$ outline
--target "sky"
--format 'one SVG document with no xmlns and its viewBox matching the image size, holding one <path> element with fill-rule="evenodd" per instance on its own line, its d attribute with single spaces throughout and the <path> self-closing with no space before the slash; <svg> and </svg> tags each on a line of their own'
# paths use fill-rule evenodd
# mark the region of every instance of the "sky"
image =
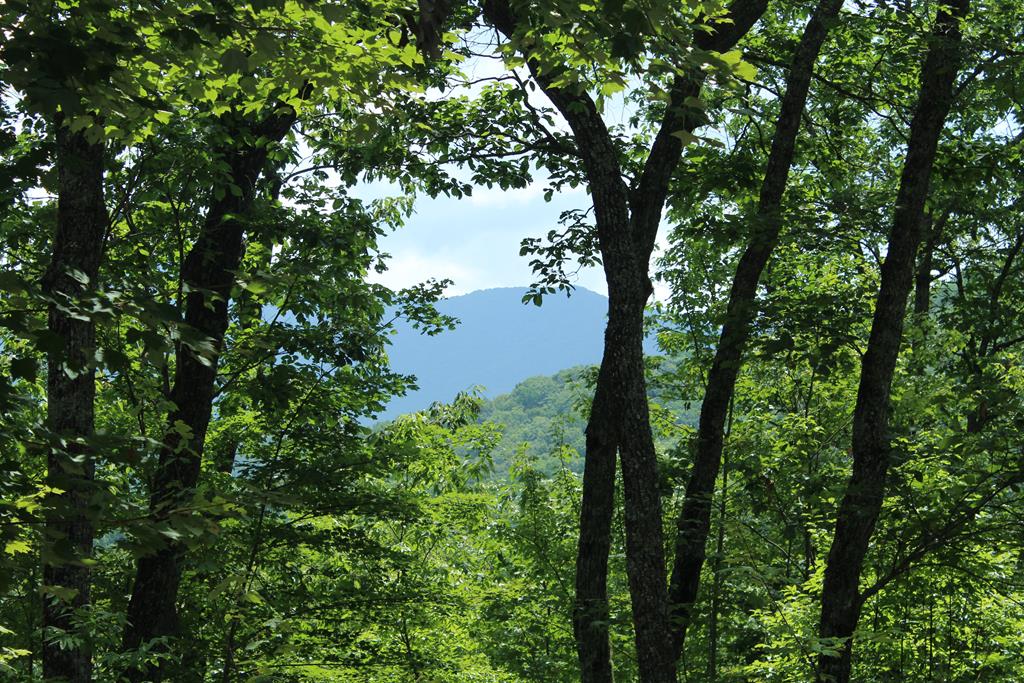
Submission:
<svg viewBox="0 0 1024 683">
<path fill-rule="evenodd" d="M 581 187 L 554 195 L 549 203 L 544 201 L 545 178 L 538 178 L 529 187 L 505 191 L 499 188 L 474 187 L 472 195 L 463 199 L 418 197 L 414 214 L 402 227 L 381 240 L 380 249 L 390 254 L 389 271 L 371 278 L 393 289 L 405 287 L 433 278 L 454 280 L 446 294 L 455 296 L 477 290 L 501 287 L 527 287 L 534 281 L 528 257 L 519 257 L 520 242 L 527 237 L 540 237 L 559 227 L 558 218 L 562 210 L 590 208 L 591 202 L 586 190 Z M 463 64 L 463 71 L 471 85 L 455 89 L 467 94 L 477 94 L 485 79 L 503 75 L 504 68 L 500 60 L 474 58 Z M 605 295 L 607 290 L 600 267 L 579 272 L 574 284 Z M 354 188 L 354 194 L 367 198 L 384 195 L 389 189 L 386 185 Z M 527 93 L 536 107 L 550 106 L 538 92 Z M 568 128 L 559 116 L 557 127 Z M 486 44 L 488 36 L 478 36 Z"/>
<path fill-rule="evenodd" d="M 433 278 L 449 278 L 455 282 L 446 292 L 452 296 L 482 289 L 515 286 L 527 286 L 533 282 L 529 256 L 519 257 L 520 244 L 524 237 L 541 237 L 558 227 L 558 217 L 562 211 L 575 208 L 585 209 L 590 206 L 589 195 L 581 188 L 555 195 L 550 203 L 543 200 L 544 183 L 536 183 L 525 188 L 506 191 L 495 188 L 474 188 L 472 196 L 460 200 L 442 197 L 434 199 L 424 197 L 417 200 L 414 213 L 403 227 L 386 236 L 380 243 L 380 249 L 390 255 L 388 271 L 372 278 L 392 288 L 406 287 Z M 588 268 L 577 275 L 573 284 L 605 295 L 606 289 L 601 268 Z"/>
<path fill-rule="evenodd" d="M 420 197 L 416 200 L 414 213 L 403 226 L 381 239 L 378 247 L 389 255 L 387 272 L 371 275 L 371 280 L 395 289 L 411 286 L 430 279 L 451 279 L 455 283 L 445 292 L 451 297 L 478 290 L 502 287 L 528 287 L 535 280 L 529 264 L 532 257 L 518 255 L 524 237 L 544 237 L 550 230 L 560 228 L 558 219 L 561 212 L 571 209 L 589 209 L 592 203 L 589 195 L 583 186 L 555 194 L 549 203 L 544 200 L 545 182 L 539 180 L 526 188 L 504 191 L 499 188 L 475 187 L 472 196 L 461 199 Z M 575 285 L 607 296 L 607 288 L 601 266 L 581 269 L 572 280 Z M 383 187 L 354 188 L 354 194 L 365 199 L 383 196 Z M 656 281 L 654 299 L 665 301 L 668 293 L 664 286 Z M 657 258 L 664 245 L 664 229 L 653 257 Z"/>
</svg>

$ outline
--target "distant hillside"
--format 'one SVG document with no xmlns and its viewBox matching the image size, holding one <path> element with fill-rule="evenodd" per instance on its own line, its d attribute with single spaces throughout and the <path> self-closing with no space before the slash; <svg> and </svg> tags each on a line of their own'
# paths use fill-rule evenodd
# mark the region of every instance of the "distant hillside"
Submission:
<svg viewBox="0 0 1024 683">
<path fill-rule="evenodd" d="M 543 306 L 525 305 L 520 301 L 526 288 L 501 288 L 478 291 L 448 299 L 438 305 L 439 310 L 462 321 L 456 329 L 430 338 L 407 326 L 401 327 L 393 338 L 389 354 L 394 370 L 417 376 L 420 390 L 409 395 L 393 399 L 382 417 L 386 419 L 424 408 L 433 401 L 449 401 L 459 392 L 478 385 L 483 387 L 485 396 L 494 397 L 512 390 L 519 381 L 538 375 L 552 375 L 566 368 L 600 363 L 608 299 L 589 290 L 577 289 L 570 298 L 560 295 L 546 297 Z"/>
<path fill-rule="evenodd" d="M 503 426 L 504 430 L 501 442 L 494 452 L 495 472 L 504 474 L 518 449 L 526 448 L 530 456 L 538 461 L 540 470 L 550 473 L 561 466 L 557 451 L 560 445 L 568 446 L 580 455 L 585 449 L 584 422 L 576 408 L 579 402 L 589 399 L 589 391 L 580 377 L 585 368 L 578 367 L 561 371 L 552 376 L 531 377 L 520 383 L 512 391 L 485 402 L 479 420 L 492 422 Z M 576 458 L 566 464 L 575 471 L 581 471 L 582 461 Z"/>
<path fill-rule="evenodd" d="M 585 421 L 580 415 L 581 409 L 590 399 L 592 392 L 586 381 L 587 367 L 581 366 L 561 371 L 552 376 L 531 377 L 518 384 L 512 391 L 485 402 L 479 419 L 503 426 L 503 438 L 493 454 L 496 476 L 503 477 L 516 453 L 523 449 L 541 471 L 551 474 L 564 465 L 576 472 L 582 472 L 582 455 L 585 449 Z M 664 400 L 657 388 L 651 387 L 650 394 L 653 400 L 671 411 L 675 423 L 695 427 L 697 423 L 699 406 L 675 400 Z M 659 448 L 667 448 L 673 445 L 673 440 L 656 434 L 654 439 Z M 559 451 L 561 446 L 568 447 L 567 457 L 563 464 Z"/>
</svg>

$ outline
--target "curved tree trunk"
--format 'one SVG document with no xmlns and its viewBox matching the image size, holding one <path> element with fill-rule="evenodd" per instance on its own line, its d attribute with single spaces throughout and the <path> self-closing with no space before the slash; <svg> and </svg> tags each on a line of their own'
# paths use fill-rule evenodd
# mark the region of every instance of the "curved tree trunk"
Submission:
<svg viewBox="0 0 1024 683">
<path fill-rule="evenodd" d="M 687 104 L 687 100 L 700 96 L 706 74 L 699 70 L 675 80 L 668 105 L 641 175 L 629 192 L 630 232 L 633 249 L 632 267 L 621 258 L 616 268 L 626 272 L 635 267 L 633 286 L 622 285 L 620 290 L 638 297 L 639 310 L 622 312 L 621 316 L 631 328 L 622 341 L 611 339 L 613 313 L 610 296 L 615 289 L 607 255 L 603 256 L 610 297 L 609 325 L 604 356 L 608 356 L 611 343 L 625 341 L 617 348 L 629 374 L 621 380 L 605 375 L 608 392 L 619 390 L 623 400 L 618 448 L 623 468 L 627 561 L 641 681 L 676 681 L 676 657 L 673 652 L 669 593 L 666 589 L 666 572 L 656 454 L 650 427 L 643 362 L 643 307 L 651 292 L 648 270 L 672 176 L 681 156 L 684 145 L 676 133 L 682 130 L 692 132 L 706 121 L 702 112 Z M 696 47 L 706 51 L 727 52 L 751 29 L 767 8 L 767 0 L 736 0 L 729 6 L 729 23 L 721 23 L 714 32 L 699 31 L 694 37 Z M 584 498 L 600 496 L 601 486 L 583 491 Z M 582 544 L 579 549 L 578 566 L 587 560 Z M 581 538 L 589 531 L 581 518 Z M 592 455 L 588 447 L 585 466 L 589 468 Z M 605 488 L 613 487 L 610 481 L 603 484 Z M 603 636 L 607 642 L 607 625 Z"/>
<path fill-rule="evenodd" d="M 908 296 L 913 285 L 916 253 L 922 236 L 924 209 L 937 146 L 954 94 L 954 84 L 959 62 L 961 36 L 960 21 L 968 12 L 969 0 L 954 0 L 940 7 L 921 75 L 917 108 L 911 124 L 909 141 L 886 255 L 868 345 L 863 358 L 852 431 L 853 471 L 837 513 L 836 527 L 825 571 L 819 637 L 835 641 L 840 656 L 821 655 L 818 660 L 818 682 L 848 683 L 852 671 L 851 641 L 863 603 L 858 587 L 868 543 L 881 510 L 890 458 L 888 432 L 889 394 L 901 343 Z"/>
<path fill-rule="evenodd" d="M 598 240 L 609 291 L 609 307 L 604 352 L 588 425 L 577 565 L 574 625 L 583 683 L 609 683 L 613 678 L 608 635 L 607 570 L 612 518 L 616 452 L 621 456 L 624 488 L 627 564 L 640 680 L 649 683 L 675 683 L 675 661 L 671 655 L 668 600 L 656 455 L 649 421 L 643 358 L 643 312 L 652 288 L 647 270 L 671 179 L 684 147 L 674 132 L 694 129 L 704 121 L 685 101 L 700 93 L 705 76 L 700 72 L 677 78 L 661 125 L 640 178 L 632 189 L 625 186 L 618 152 L 593 100 L 586 94 L 559 87 L 526 56 L 534 78 L 571 127 L 594 201 Z M 736 0 L 730 8 L 731 23 L 722 23 L 714 33 L 699 32 L 694 41 L 704 50 L 725 51 L 744 35 L 764 11 L 768 0 Z M 490 0 L 483 5 L 486 19 L 507 37 L 515 34 L 519 20 L 506 0 Z"/>
<path fill-rule="evenodd" d="M 607 582 L 614 500 L 614 487 L 618 436 L 616 403 L 611 381 L 606 376 L 610 374 L 611 359 L 602 359 L 586 433 L 586 458 L 583 476 L 583 496 L 581 502 L 580 528 L 575 579 L 574 631 L 581 670 L 581 680 L 590 683 L 610 683 L 612 679 L 611 654 L 608 635 L 609 611 L 607 599 Z"/>
<path fill-rule="evenodd" d="M 721 462 L 725 422 L 754 313 L 757 286 L 762 273 L 778 241 L 781 225 L 781 206 L 815 63 L 828 33 L 842 6 L 842 0 L 821 0 L 810 18 L 794 54 L 761 189 L 757 213 L 753 220 L 751 240 L 737 266 L 718 347 L 709 374 L 699 422 L 694 462 L 677 528 L 675 554 L 670 593 L 673 627 L 673 653 L 677 660 L 681 653 L 705 558 L 714 486 Z"/>
<path fill-rule="evenodd" d="M 42 286 L 53 302 L 49 305 L 48 330 L 60 338 L 62 349 L 48 353 L 47 382 L 47 426 L 61 442 L 48 455 L 46 484 L 64 492 L 52 499 L 53 510 L 47 514 L 44 532 L 46 547 L 44 551 L 43 584 L 74 592 L 67 601 L 52 594 L 43 595 L 43 628 L 74 632 L 72 610 L 89 604 L 91 572 L 83 562 L 92 554 L 94 530 L 88 510 L 94 478 L 94 457 L 86 441 L 93 435 L 95 387 L 94 375 L 95 323 L 72 315 L 79 296 L 96 285 L 108 221 L 103 192 L 104 145 L 88 143 L 83 132 L 73 133 L 63 126 L 59 116 L 55 128 L 58 180 L 57 223 L 50 262 Z M 91 656 L 88 646 L 64 647 L 45 637 L 42 656 L 44 678 L 79 683 L 91 681 Z"/>
<path fill-rule="evenodd" d="M 199 477 L 206 434 L 211 418 L 218 358 L 228 324 L 228 305 L 236 271 L 244 253 L 245 214 L 249 213 L 256 198 L 257 182 L 267 162 L 268 145 L 278 144 L 288 134 L 297 116 L 291 107 L 282 107 L 263 122 L 235 132 L 240 146 L 226 155 L 230 170 L 230 182 L 241 189 L 237 194 L 226 190 L 210 207 L 199 236 L 182 266 L 182 278 L 187 285 L 184 322 L 212 343 L 213 357 L 203 357 L 183 342 L 177 352 L 174 384 L 170 398 L 175 407 L 168 417 L 168 427 L 151 490 L 150 513 L 153 523 L 167 523 L 180 508 L 190 505 Z M 125 650 L 135 649 L 152 638 L 176 636 L 178 629 L 177 599 L 186 547 L 181 542 L 171 541 L 154 553 L 140 558 L 127 614 L 128 622 L 122 643 Z M 132 681 L 161 681 L 165 673 L 160 669 L 128 672 Z"/>
</svg>

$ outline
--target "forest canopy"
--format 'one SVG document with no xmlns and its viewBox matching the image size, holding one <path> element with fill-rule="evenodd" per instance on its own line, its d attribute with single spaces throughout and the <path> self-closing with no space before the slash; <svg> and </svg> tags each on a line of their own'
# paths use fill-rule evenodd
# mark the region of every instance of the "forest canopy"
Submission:
<svg viewBox="0 0 1024 683">
<path fill-rule="evenodd" d="M 1013 681 L 1024 679 L 1024 11 L 1020 0 L 471 0 L 189 0 L 5 0 L 0 18 L 0 678 L 13 681 L 478 683 Z M 470 390 L 393 420 L 379 419 L 389 400 L 416 389 L 415 373 L 396 372 L 388 360 L 399 324 L 442 337 L 460 322 L 438 310 L 450 277 L 390 289 L 377 277 L 393 265 L 382 244 L 430 200 L 537 187 L 547 200 L 580 187 L 579 202 L 541 237 L 524 233 L 519 253 L 535 276 L 523 288 L 524 306 L 572 294 L 580 269 L 601 268 L 607 289 L 602 362 L 523 382 L 511 394 L 488 401 Z"/>
</svg>

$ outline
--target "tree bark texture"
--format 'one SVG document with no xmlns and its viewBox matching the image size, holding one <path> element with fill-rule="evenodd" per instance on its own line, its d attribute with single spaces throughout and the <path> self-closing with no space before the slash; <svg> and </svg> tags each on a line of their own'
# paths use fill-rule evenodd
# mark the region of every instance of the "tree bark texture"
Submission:
<svg viewBox="0 0 1024 683">
<path fill-rule="evenodd" d="M 939 8 L 920 78 L 918 104 L 911 124 L 907 153 L 900 181 L 886 258 L 881 268 L 881 281 L 867 348 L 862 360 L 859 388 L 853 417 L 852 436 L 853 471 L 837 513 L 836 527 L 825 571 L 819 636 L 836 641 L 840 656 L 819 656 L 817 678 L 820 683 L 848 683 L 852 671 L 851 641 L 863 603 L 859 590 L 860 575 L 871 536 L 882 506 L 890 457 L 888 426 L 890 389 L 901 343 L 908 296 L 913 285 L 916 253 L 922 237 L 925 203 L 938 142 L 954 97 L 954 85 L 960 59 L 961 21 L 968 11 L 969 0 L 955 0 Z"/>
<path fill-rule="evenodd" d="M 921 319 L 926 318 L 931 306 L 931 285 L 932 279 L 931 272 L 933 268 L 934 252 L 938 236 L 938 227 L 930 214 L 925 213 L 923 231 L 925 237 L 925 244 L 919 256 L 914 286 L 914 300 L 913 311 Z"/>
<path fill-rule="evenodd" d="M 260 123 L 238 130 L 239 144 L 225 155 L 230 169 L 230 183 L 240 188 L 240 193 L 226 192 L 210 206 L 201 230 L 181 269 L 186 288 L 184 323 L 212 342 L 213 356 L 205 358 L 183 343 L 176 354 L 175 378 L 171 394 L 174 410 L 168 415 L 168 426 L 151 489 L 150 513 L 153 523 L 166 523 L 177 511 L 191 503 L 199 478 L 205 438 L 211 417 L 218 358 L 228 324 L 229 297 L 244 252 L 245 214 L 249 212 L 256 198 L 257 182 L 267 163 L 269 146 L 281 142 L 297 119 L 293 108 L 283 106 Z M 154 638 L 175 636 L 178 630 L 177 598 L 186 546 L 173 540 L 155 552 L 139 559 L 127 615 L 128 623 L 122 644 L 129 651 Z M 129 672 L 131 681 L 161 681 L 164 675 L 160 669 Z"/>
<path fill-rule="evenodd" d="M 682 142 L 671 133 L 693 129 L 703 122 L 684 101 L 700 92 L 704 79 L 702 72 L 676 79 L 664 118 L 640 178 L 631 189 L 625 185 L 618 152 L 594 102 L 587 94 L 553 85 L 553 80 L 528 59 L 533 76 L 571 127 L 593 197 L 599 246 L 609 291 L 609 305 L 604 352 L 587 429 L 585 469 L 577 563 L 574 624 L 583 682 L 606 683 L 613 679 L 608 633 L 607 570 L 611 531 L 616 453 L 621 457 L 625 504 L 626 553 L 640 681 L 655 683 L 675 683 L 675 661 L 671 655 L 666 574 L 656 456 L 649 421 L 643 359 L 643 312 L 652 288 L 647 270 L 669 184 L 682 152 Z M 732 46 L 763 13 L 767 0 L 737 0 L 730 9 L 733 24 L 722 24 L 717 32 L 696 36 L 698 48 L 723 51 Z M 488 21 L 506 36 L 514 35 L 519 20 L 505 0 L 492 0 L 483 6 Z"/>
<path fill-rule="evenodd" d="M 760 193 L 757 212 L 753 219 L 751 239 L 737 265 L 718 346 L 709 373 L 697 432 L 694 462 L 677 526 L 674 562 L 670 591 L 674 657 L 678 658 L 682 651 L 693 605 L 696 600 L 710 526 L 713 491 L 721 462 L 725 422 L 754 313 L 757 287 L 762 273 L 778 241 L 782 222 L 781 207 L 815 63 L 831 26 L 836 21 L 843 0 L 821 0 L 807 24 L 793 56 Z"/>
<path fill-rule="evenodd" d="M 88 511 L 92 491 L 95 466 L 88 441 L 94 432 L 94 380 L 95 324 L 72 314 L 80 296 L 97 283 L 108 219 L 103 193 L 104 145 L 87 142 L 83 132 L 73 133 L 58 118 L 55 127 L 58 180 L 57 223 L 50 262 L 42 286 L 51 300 L 48 313 L 48 330 L 62 340 L 61 350 L 48 353 L 47 378 L 47 422 L 57 442 L 49 450 L 46 483 L 64 492 L 52 498 L 53 510 L 46 515 L 44 534 L 48 550 L 44 551 L 43 584 L 75 591 L 68 602 L 48 594 L 43 602 L 43 628 L 74 632 L 73 611 L 89 604 L 91 571 L 82 561 L 90 558 L 95 530 Z M 45 634 L 42 656 L 44 678 L 79 683 L 91 681 L 92 665 L 88 646 L 62 648 Z"/>
</svg>

